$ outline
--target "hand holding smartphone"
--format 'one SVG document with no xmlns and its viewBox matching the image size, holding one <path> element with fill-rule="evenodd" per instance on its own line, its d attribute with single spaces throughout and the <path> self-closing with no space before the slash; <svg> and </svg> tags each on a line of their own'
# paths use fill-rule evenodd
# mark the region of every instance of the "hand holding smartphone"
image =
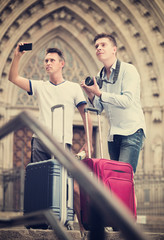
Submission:
<svg viewBox="0 0 164 240">
<path fill-rule="evenodd" d="M 31 51 L 32 49 L 32 43 L 24 43 L 24 44 L 19 46 L 19 50 L 20 52 L 25 51 Z"/>
</svg>

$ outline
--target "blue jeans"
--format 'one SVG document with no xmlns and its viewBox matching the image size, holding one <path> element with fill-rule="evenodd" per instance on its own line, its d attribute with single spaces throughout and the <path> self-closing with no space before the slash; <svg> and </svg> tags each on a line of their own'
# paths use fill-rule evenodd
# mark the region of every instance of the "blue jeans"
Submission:
<svg viewBox="0 0 164 240">
<path fill-rule="evenodd" d="M 136 167 L 137 167 L 140 150 L 141 150 L 143 145 L 144 139 L 145 138 L 144 135 L 143 129 L 138 129 L 134 134 L 126 136 L 118 135 L 114 135 L 114 137 L 113 142 L 108 142 L 108 149 L 110 157 L 110 159 L 118 161 L 130 163 L 132 165 L 134 173 L 136 172 Z"/>
</svg>

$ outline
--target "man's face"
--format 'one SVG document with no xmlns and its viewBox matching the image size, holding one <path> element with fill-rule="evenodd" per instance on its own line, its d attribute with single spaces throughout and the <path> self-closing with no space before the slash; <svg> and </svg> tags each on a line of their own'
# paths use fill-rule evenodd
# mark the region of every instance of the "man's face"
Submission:
<svg viewBox="0 0 164 240">
<path fill-rule="evenodd" d="M 64 61 L 62 60 L 61 59 L 57 53 L 49 53 L 45 56 L 44 65 L 47 72 L 48 73 L 52 73 L 60 71 L 62 71 L 62 69 L 64 66 Z"/>
<path fill-rule="evenodd" d="M 95 43 L 96 55 L 99 60 L 103 62 L 103 61 L 108 60 L 109 60 L 115 56 L 117 48 L 118 47 L 114 46 L 112 42 L 107 38 L 102 38 L 98 39 Z"/>
</svg>

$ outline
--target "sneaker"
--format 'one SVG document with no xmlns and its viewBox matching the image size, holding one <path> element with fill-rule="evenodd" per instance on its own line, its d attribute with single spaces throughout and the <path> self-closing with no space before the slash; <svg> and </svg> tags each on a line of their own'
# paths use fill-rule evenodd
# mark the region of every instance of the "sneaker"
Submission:
<svg viewBox="0 0 164 240">
<path fill-rule="evenodd" d="M 83 231 L 80 231 L 81 235 L 81 240 L 87 240 L 88 238 L 87 237 L 87 233 Z"/>
<path fill-rule="evenodd" d="M 68 229 L 66 230 L 74 230 L 73 224 L 74 223 L 70 221 L 65 221 L 67 222 L 63 225 Z"/>
<path fill-rule="evenodd" d="M 112 227 L 105 227 L 104 229 L 106 233 L 111 233 L 109 232 L 113 231 Z"/>
</svg>

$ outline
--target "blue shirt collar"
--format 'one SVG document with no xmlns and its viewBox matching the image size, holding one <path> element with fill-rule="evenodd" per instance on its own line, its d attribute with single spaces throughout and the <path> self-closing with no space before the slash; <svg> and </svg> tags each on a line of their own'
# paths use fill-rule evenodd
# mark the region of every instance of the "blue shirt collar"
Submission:
<svg viewBox="0 0 164 240">
<path fill-rule="evenodd" d="M 56 86 L 57 86 L 64 83 L 66 80 L 64 80 L 64 81 L 58 84 L 54 84 L 53 82 L 49 81 L 50 83 Z"/>
</svg>

